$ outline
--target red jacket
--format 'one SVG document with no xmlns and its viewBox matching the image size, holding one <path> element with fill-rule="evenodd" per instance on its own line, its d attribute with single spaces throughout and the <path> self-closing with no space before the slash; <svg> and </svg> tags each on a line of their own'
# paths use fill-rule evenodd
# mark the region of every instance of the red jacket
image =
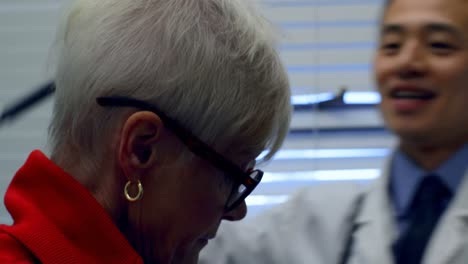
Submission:
<svg viewBox="0 0 468 264">
<path fill-rule="evenodd" d="M 119 264 L 117 263 L 143 264 L 142 260 L 114 224 L 107 213 L 87 190 L 78 182 L 51 161 L 39 151 L 34 151 L 23 166 L 14 177 L 5 195 L 5 204 L 14 221 L 13 226 L 0 225 L 0 264 L 7 264 L 13 263 L 22 264 L 36 263 L 53 264 L 63 264 L 74 263 L 79 264 L 106 263 Z"/>
</svg>

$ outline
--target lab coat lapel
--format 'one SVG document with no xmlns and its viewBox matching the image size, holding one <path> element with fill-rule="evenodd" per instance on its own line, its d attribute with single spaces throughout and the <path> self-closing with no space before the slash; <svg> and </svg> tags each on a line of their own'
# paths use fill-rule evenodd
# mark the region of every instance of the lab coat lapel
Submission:
<svg viewBox="0 0 468 264">
<path fill-rule="evenodd" d="M 468 169 L 465 173 L 464 179 L 457 194 L 446 212 L 442 217 L 439 224 L 434 231 L 433 238 L 430 242 L 426 251 L 427 253 L 423 263 L 432 264 L 449 264 L 468 263 L 468 237 Z"/>
<path fill-rule="evenodd" d="M 392 214 L 393 210 L 389 201 L 388 188 L 388 181 L 389 173 L 388 166 L 383 175 L 376 181 L 365 199 L 364 205 L 356 221 L 358 228 L 355 234 L 355 247 L 353 250 L 353 255 L 351 263 L 370 264 L 389 264 L 393 263 L 391 247 L 395 237 L 395 227 Z"/>
</svg>

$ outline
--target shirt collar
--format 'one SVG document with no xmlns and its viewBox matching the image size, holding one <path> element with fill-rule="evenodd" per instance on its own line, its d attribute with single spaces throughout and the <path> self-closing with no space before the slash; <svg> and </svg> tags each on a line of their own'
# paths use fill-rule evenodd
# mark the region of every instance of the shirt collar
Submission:
<svg viewBox="0 0 468 264">
<path fill-rule="evenodd" d="M 394 155 L 391 165 L 391 194 L 393 197 L 393 201 L 397 215 L 402 217 L 407 212 L 416 192 L 417 188 L 424 177 L 430 174 L 435 174 L 443 181 L 452 193 L 455 193 L 463 178 L 468 164 L 468 144 L 466 144 L 434 171 L 427 171 L 418 166 L 415 162 L 400 150 L 397 150 Z"/>
<path fill-rule="evenodd" d="M 25 164 L 17 173 L 13 179 L 6 193 L 5 204 L 14 219 L 14 225 L 4 229 L 22 243 L 39 259 L 44 263 L 54 264 L 73 263 L 126 263 L 139 264 L 144 263 L 113 222 L 109 215 L 95 199 L 88 190 L 67 173 L 57 166 L 39 151 L 33 151 Z"/>
</svg>

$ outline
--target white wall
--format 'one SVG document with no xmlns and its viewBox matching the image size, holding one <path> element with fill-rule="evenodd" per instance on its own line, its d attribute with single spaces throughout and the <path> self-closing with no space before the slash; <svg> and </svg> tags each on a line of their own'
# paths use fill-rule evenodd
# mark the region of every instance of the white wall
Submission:
<svg viewBox="0 0 468 264">
<path fill-rule="evenodd" d="M 284 38 L 281 47 L 281 54 L 288 67 L 294 95 L 316 94 L 326 92 L 336 92 L 343 86 L 352 91 L 374 91 L 370 69 L 370 65 L 376 34 L 378 16 L 382 0 L 264 0 L 264 14 L 283 30 Z M 266 182 L 255 192 L 255 196 L 248 200 L 251 212 L 255 213 L 270 205 L 281 201 L 294 190 L 302 186 L 322 182 L 323 178 L 332 180 L 336 176 L 371 176 L 377 173 L 383 161 L 383 156 L 394 143 L 394 138 L 385 132 L 346 132 L 320 133 L 313 130 L 322 127 L 336 128 L 345 127 L 378 126 L 382 124 L 377 110 L 365 110 L 335 111 L 320 112 L 308 110 L 295 113 L 291 129 L 302 133 L 291 133 L 283 148 L 293 153 L 281 153 L 282 157 L 265 166 Z M 61 0 L 1 0 L 0 5 L 0 110 L 48 80 L 47 59 L 58 18 Z M 47 126 L 50 119 L 51 98 L 23 115 L 17 120 L 0 127 L 0 196 L 4 196 L 4 191 L 15 172 L 21 165 L 31 150 L 39 148 L 44 150 Z M 0 210 L 0 223 L 10 221 L 2 204 Z M 346 171 L 330 172 L 330 170 L 355 170 L 353 175 Z"/>
</svg>

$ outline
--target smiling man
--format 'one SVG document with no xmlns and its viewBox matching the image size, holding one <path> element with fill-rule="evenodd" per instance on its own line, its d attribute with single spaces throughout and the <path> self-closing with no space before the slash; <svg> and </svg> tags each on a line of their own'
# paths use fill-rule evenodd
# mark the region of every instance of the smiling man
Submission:
<svg viewBox="0 0 468 264">
<path fill-rule="evenodd" d="M 387 127 L 399 137 L 399 144 L 383 169 L 383 175 L 369 187 L 355 186 L 347 184 L 311 187 L 300 192 L 288 202 L 248 222 L 223 225 L 217 240 L 209 245 L 202 257 L 202 263 L 256 264 L 260 263 L 279 264 L 328 263 L 391 264 L 445 263 L 456 264 L 468 264 L 468 113 L 466 109 L 468 102 L 468 0 L 394 0 L 386 2 L 380 27 L 379 45 L 374 58 L 374 75 L 382 100 L 380 108 Z"/>
<path fill-rule="evenodd" d="M 387 125 L 400 137 L 402 149 L 426 169 L 434 169 L 446 160 L 468 140 L 468 116 L 465 112 L 468 99 L 468 2 L 463 0 L 427 1 L 416 1 L 396 1 L 390 5 L 385 15 L 381 38 L 381 46 L 375 58 L 375 74 L 382 97 L 382 112 Z"/>
</svg>

